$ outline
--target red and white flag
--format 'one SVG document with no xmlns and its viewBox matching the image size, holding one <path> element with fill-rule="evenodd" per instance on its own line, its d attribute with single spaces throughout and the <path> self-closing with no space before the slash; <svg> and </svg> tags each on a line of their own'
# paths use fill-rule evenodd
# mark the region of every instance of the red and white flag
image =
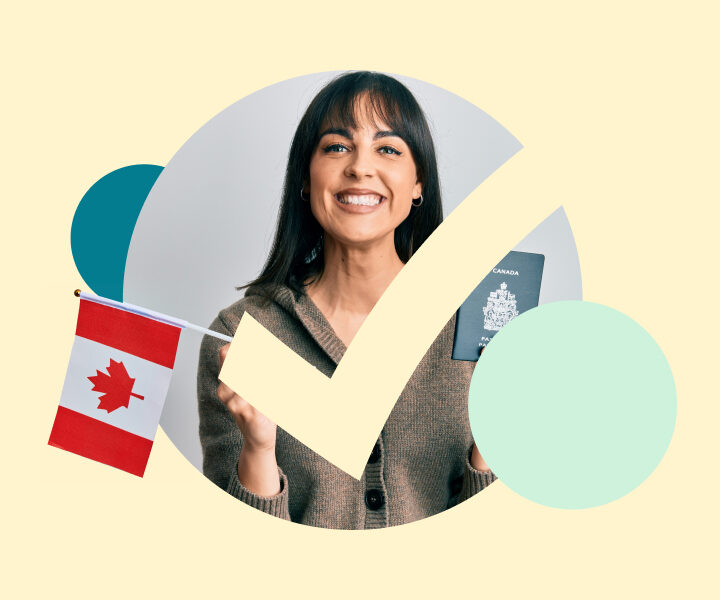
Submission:
<svg viewBox="0 0 720 600">
<path fill-rule="evenodd" d="M 120 307 L 81 298 L 75 339 L 57 413 L 48 444 L 141 476 L 144 474 L 170 381 L 182 327 L 131 312 Z"/>
</svg>

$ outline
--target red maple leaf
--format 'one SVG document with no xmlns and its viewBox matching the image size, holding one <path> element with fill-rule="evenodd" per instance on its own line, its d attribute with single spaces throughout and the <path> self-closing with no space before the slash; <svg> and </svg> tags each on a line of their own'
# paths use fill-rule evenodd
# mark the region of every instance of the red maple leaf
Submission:
<svg viewBox="0 0 720 600">
<path fill-rule="evenodd" d="M 129 407 L 130 396 L 136 397 L 142 400 L 145 397 L 131 392 L 136 379 L 129 377 L 128 373 L 123 363 L 115 361 L 110 357 L 110 363 L 107 368 L 107 374 L 96 369 L 96 375 L 87 378 L 94 384 L 92 391 L 98 391 L 104 393 L 99 398 L 100 402 L 97 409 L 105 410 L 109 413 L 121 407 Z"/>
</svg>

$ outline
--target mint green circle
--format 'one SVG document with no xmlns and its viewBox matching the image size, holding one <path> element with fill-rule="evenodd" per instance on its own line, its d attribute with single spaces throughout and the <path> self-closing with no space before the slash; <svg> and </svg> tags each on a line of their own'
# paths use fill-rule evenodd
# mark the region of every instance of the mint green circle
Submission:
<svg viewBox="0 0 720 600">
<path fill-rule="evenodd" d="M 481 355 L 472 378 L 469 396 L 469 413 L 472 432 L 481 454 L 498 478 L 512 490 L 530 500 L 551 507 L 575 509 L 599 506 L 620 498 L 641 484 L 660 462 L 670 442 L 676 418 L 676 395 L 673 377 L 665 356 L 651 336 L 631 318 L 607 306 L 581 301 L 567 301 L 543 305 L 518 316 L 499 331 Z"/>
</svg>

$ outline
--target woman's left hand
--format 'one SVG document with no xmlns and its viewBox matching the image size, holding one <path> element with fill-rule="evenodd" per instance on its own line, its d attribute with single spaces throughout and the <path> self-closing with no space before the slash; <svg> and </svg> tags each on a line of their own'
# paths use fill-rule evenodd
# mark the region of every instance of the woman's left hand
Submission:
<svg viewBox="0 0 720 600">
<path fill-rule="evenodd" d="M 470 459 L 470 463 L 473 468 L 479 471 L 487 472 L 491 471 L 490 467 L 486 463 L 479 451 L 476 444 L 473 444 Z"/>
</svg>

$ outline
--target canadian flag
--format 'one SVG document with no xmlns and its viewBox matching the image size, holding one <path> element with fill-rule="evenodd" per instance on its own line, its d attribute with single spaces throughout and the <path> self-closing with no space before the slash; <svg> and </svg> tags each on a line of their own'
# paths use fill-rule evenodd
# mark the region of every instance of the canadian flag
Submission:
<svg viewBox="0 0 720 600">
<path fill-rule="evenodd" d="M 118 468 L 142 477 L 146 467 L 170 381 L 182 327 L 170 324 L 113 306 L 81 298 L 75 339 L 57 413 L 49 440 L 51 445 Z"/>
</svg>

